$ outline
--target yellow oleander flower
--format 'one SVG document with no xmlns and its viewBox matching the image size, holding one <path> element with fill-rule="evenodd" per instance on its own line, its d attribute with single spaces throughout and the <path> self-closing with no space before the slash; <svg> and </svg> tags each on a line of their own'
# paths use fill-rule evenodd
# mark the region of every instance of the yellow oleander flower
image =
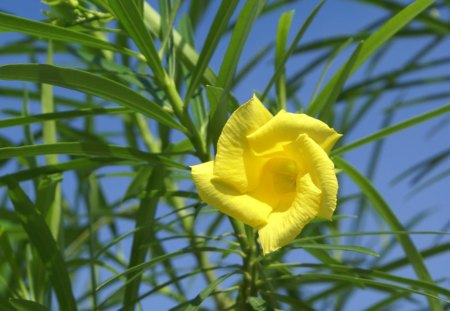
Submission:
<svg viewBox="0 0 450 311">
<path fill-rule="evenodd" d="M 305 225 L 317 216 L 330 219 L 336 207 L 338 185 L 333 163 L 327 155 L 341 135 L 321 121 L 303 114 L 288 113 L 282 109 L 275 117 L 268 111 L 255 96 L 235 111 L 225 125 L 219 139 L 216 160 L 192 166 L 192 176 L 201 199 L 222 212 L 257 229 L 264 255 L 285 245 L 297 237 Z"/>
</svg>

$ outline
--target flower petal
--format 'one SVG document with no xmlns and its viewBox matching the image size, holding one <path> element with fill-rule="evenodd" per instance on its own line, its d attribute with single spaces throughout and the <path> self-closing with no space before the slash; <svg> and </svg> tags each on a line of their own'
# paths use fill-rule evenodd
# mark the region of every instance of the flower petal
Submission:
<svg viewBox="0 0 450 311">
<path fill-rule="evenodd" d="M 299 152 L 299 156 L 302 160 L 304 167 L 303 169 L 310 174 L 313 181 L 322 192 L 320 207 L 318 216 L 331 220 L 332 215 L 336 207 L 338 186 L 337 178 L 335 173 L 334 164 L 323 149 L 314 141 L 306 135 L 302 134 L 296 139 L 295 144 Z"/>
<path fill-rule="evenodd" d="M 249 143 L 254 150 L 259 153 L 262 153 L 275 147 L 274 141 L 280 144 L 293 141 L 301 134 L 306 134 L 318 144 L 328 153 L 337 141 L 342 135 L 337 133 L 333 128 L 331 128 L 326 124 L 319 120 L 303 114 L 288 113 L 282 109 L 280 112 L 262 127 L 248 136 Z"/>
<path fill-rule="evenodd" d="M 309 174 L 305 174 L 298 177 L 297 181 L 295 198 L 290 206 L 286 208 L 282 208 L 273 212 L 269 216 L 267 224 L 259 229 L 259 238 L 264 254 L 271 252 L 287 244 L 296 238 L 306 224 L 310 222 L 317 215 L 321 197 L 321 192 L 313 182 Z"/>
<path fill-rule="evenodd" d="M 219 180 L 234 187 L 242 193 L 254 188 L 258 180 L 258 176 L 254 173 L 259 171 L 259 165 L 258 161 L 254 156 L 249 147 L 246 136 L 252 133 L 273 118 L 271 114 L 255 96 L 252 99 L 237 109 L 231 116 L 225 125 L 219 139 L 217 152 L 214 169 L 214 180 Z"/>
<path fill-rule="evenodd" d="M 267 223 L 268 216 L 272 210 L 272 207 L 265 203 L 256 199 L 249 195 L 240 193 L 232 187 L 219 181 L 212 180 L 214 167 L 214 161 L 211 161 L 197 165 L 192 166 L 192 176 L 200 197 L 201 199 L 222 212 L 244 223 L 256 228 Z"/>
</svg>

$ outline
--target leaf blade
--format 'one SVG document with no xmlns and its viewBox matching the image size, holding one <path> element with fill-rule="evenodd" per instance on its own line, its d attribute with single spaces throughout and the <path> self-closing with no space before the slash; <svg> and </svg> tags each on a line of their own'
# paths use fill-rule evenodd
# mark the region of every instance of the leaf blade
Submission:
<svg viewBox="0 0 450 311">
<path fill-rule="evenodd" d="M 417 0 L 405 8 L 388 21 L 367 39 L 362 46 L 357 59 L 355 61 L 349 74 L 349 77 L 353 73 L 372 55 L 391 38 L 399 31 L 415 18 L 419 14 L 435 2 L 435 0 Z M 328 97 L 330 92 L 335 88 L 335 85 L 338 81 L 340 74 L 344 69 L 345 64 L 333 77 L 327 84 L 316 100 L 310 103 L 307 110 L 307 115 L 315 115 L 319 113 L 320 107 L 316 102 Z"/>
<path fill-rule="evenodd" d="M 122 48 L 105 41 L 101 40 L 96 37 L 90 35 L 54 25 L 35 21 L 12 15 L 6 13 L 0 12 L 0 32 L 18 32 L 36 37 L 71 43 L 77 43 L 84 46 L 112 51 L 126 54 L 134 56 L 138 56 L 138 54 L 130 50 Z"/>
<path fill-rule="evenodd" d="M 371 202 L 375 209 L 383 218 L 392 230 L 399 231 L 405 231 L 405 229 L 389 206 L 378 192 L 369 181 L 352 166 L 341 158 L 337 157 L 333 159 L 339 168 L 340 168 L 356 183 Z M 408 235 L 397 235 L 396 238 L 402 247 L 417 275 L 419 279 L 425 282 L 434 283 L 431 277 L 420 253 L 417 249 Z M 442 308 L 438 301 L 428 297 L 429 306 L 431 310 L 442 310 Z"/>
<path fill-rule="evenodd" d="M 8 179 L 8 195 L 31 242 L 36 248 L 40 257 L 48 269 L 49 275 L 55 291 L 61 309 L 71 311 L 77 310 L 75 299 L 73 293 L 70 279 L 63 256 L 59 250 L 50 230 L 41 214 L 37 210 L 34 205 L 19 185 L 14 180 Z"/>
<path fill-rule="evenodd" d="M 45 83 L 72 89 L 110 100 L 132 109 L 158 121 L 168 126 L 184 132 L 184 128 L 176 122 L 172 116 L 165 111 L 157 104 L 149 100 L 135 91 L 121 84 L 109 79 L 89 73 L 85 71 L 56 66 L 40 64 L 16 64 L 14 65 L 8 65 L 0 66 L 0 79 L 7 80 L 16 80 Z"/>
</svg>

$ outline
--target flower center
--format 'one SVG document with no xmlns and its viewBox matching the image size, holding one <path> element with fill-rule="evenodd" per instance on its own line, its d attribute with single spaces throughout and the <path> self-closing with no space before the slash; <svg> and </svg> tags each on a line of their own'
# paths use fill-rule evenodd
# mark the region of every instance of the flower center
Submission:
<svg viewBox="0 0 450 311">
<path fill-rule="evenodd" d="M 276 191 L 281 194 L 285 194 L 296 191 L 296 182 L 299 171 L 297 162 L 291 159 L 287 158 L 273 158 L 268 164 L 272 177 L 273 185 Z"/>
</svg>

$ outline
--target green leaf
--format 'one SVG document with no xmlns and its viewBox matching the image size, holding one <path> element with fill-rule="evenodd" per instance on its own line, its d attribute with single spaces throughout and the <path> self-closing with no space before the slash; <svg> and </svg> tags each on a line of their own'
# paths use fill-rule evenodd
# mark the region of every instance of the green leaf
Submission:
<svg viewBox="0 0 450 311">
<path fill-rule="evenodd" d="M 49 228 L 44 219 L 30 200 L 26 194 L 15 181 L 10 179 L 8 182 L 8 195 L 32 244 L 36 249 L 40 257 L 48 271 L 49 276 L 56 294 L 59 304 L 59 309 L 71 311 L 77 310 L 77 306 L 74 297 L 68 272 L 62 254 L 61 254 Z"/>
<path fill-rule="evenodd" d="M 439 245 L 430 247 L 425 249 L 421 251 L 421 255 L 425 258 L 450 252 L 450 242 L 446 243 L 444 243 Z M 399 259 L 391 261 L 380 266 L 376 268 L 380 270 L 387 271 L 397 269 L 405 266 L 409 264 L 409 258 L 405 256 Z"/>
<path fill-rule="evenodd" d="M 120 165 L 120 164 L 124 164 L 124 161 L 115 159 L 107 158 L 83 158 L 61 163 L 54 165 L 41 166 L 27 170 L 19 171 L 0 177 L 0 186 L 6 186 L 6 182 L 8 178 L 14 179 L 15 181 L 20 182 L 29 180 L 34 179 L 39 177 L 67 171 L 73 170 L 77 171 L 82 169 L 85 170 L 94 170 L 100 167 L 116 163 Z"/>
<path fill-rule="evenodd" d="M 161 164 L 182 169 L 188 169 L 185 165 L 178 163 L 158 154 L 147 153 L 136 149 L 104 144 L 104 145 L 96 143 L 56 143 L 58 144 L 40 145 L 33 145 L 25 146 L 0 148 L 0 159 L 8 159 L 14 157 L 22 157 L 42 155 L 53 154 L 63 154 L 70 155 L 100 157 L 112 159 L 125 159 L 137 161 L 147 161 L 147 162 L 161 165 Z"/>
<path fill-rule="evenodd" d="M 206 247 L 190 247 L 188 248 L 184 248 L 170 253 L 155 257 L 153 257 L 139 265 L 129 268 L 125 271 L 115 275 L 106 280 L 102 284 L 98 285 L 96 290 L 99 291 L 105 289 L 113 284 L 118 280 L 131 273 L 138 271 L 142 271 L 143 268 L 150 268 L 156 264 L 175 257 L 184 256 L 189 253 L 206 252 L 216 252 L 222 254 L 233 253 L 243 257 L 243 253 L 232 248 Z M 237 271 L 234 273 L 241 273 L 241 271 Z M 142 230 L 142 228 L 139 229 Z"/>
<path fill-rule="evenodd" d="M 296 244 L 294 248 L 297 248 L 297 245 L 299 248 L 310 249 L 316 249 L 333 250 L 348 251 L 361 253 L 367 255 L 378 257 L 380 257 L 378 253 L 372 250 L 365 247 L 358 246 L 344 245 L 321 244 L 320 244 Z"/>
<path fill-rule="evenodd" d="M 257 297 L 250 297 L 249 296 L 248 301 L 254 311 L 281 311 L 281 309 L 277 309 L 270 306 L 264 299 Z"/>
<path fill-rule="evenodd" d="M 108 115 L 123 114 L 131 112 L 131 110 L 127 108 L 117 107 L 119 108 L 84 108 L 79 110 L 61 111 L 63 112 L 46 113 L 5 119 L 0 120 L 0 128 L 13 127 L 13 126 L 26 125 L 37 123 L 41 123 L 45 121 L 53 120 L 70 119 L 87 116 L 104 115 Z"/>
<path fill-rule="evenodd" d="M 214 145 L 215 146 L 221 133 L 223 126 L 226 122 L 227 118 L 227 111 L 230 109 L 234 110 L 238 105 L 233 97 L 226 95 L 223 88 L 207 85 L 206 88 L 206 95 L 209 103 L 210 117 L 207 134 L 208 136 L 208 141 L 213 141 Z M 224 97 L 228 98 L 226 104 L 220 104 Z"/>
<path fill-rule="evenodd" d="M 147 255 L 149 251 L 151 241 L 156 240 L 155 229 L 155 216 L 160 198 L 160 194 L 154 194 L 154 191 L 159 191 L 164 190 L 164 180 L 166 173 L 162 167 L 156 167 L 148 176 L 145 187 L 145 197 L 140 200 L 139 207 L 135 215 L 135 231 L 133 235 L 133 239 L 129 258 L 128 268 L 131 269 L 141 266 L 146 260 Z M 123 301 L 123 310 L 133 310 L 137 299 L 142 278 L 143 268 L 135 270 L 127 275 L 127 283 L 125 289 Z M 142 228 L 142 230 L 137 229 Z"/>
<path fill-rule="evenodd" d="M 353 41 L 353 38 L 348 38 L 348 39 L 336 48 L 334 49 L 330 55 L 326 57 L 327 59 L 326 63 L 319 79 L 315 87 L 314 93 L 313 94 L 311 98 L 312 101 L 315 101 L 317 96 L 316 96 L 321 86 L 324 79 L 327 74 L 330 67 L 335 58 L 340 54 L 340 52 L 350 45 Z"/>
<path fill-rule="evenodd" d="M 114 14 L 120 22 L 123 27 L 134 41 L 139 49 L 146 58 L 147 62 L 158 80 L 161 81 L 166 77 L 166 74 L 154 43 L 154 41 L 144 24 L 143 20 L 143 16 L 139 11 L 136 1 L 122 0 L 108 0 Z"/>
<path fill-rule="evenodd" d="M 193 45 L 188 44 L 187 42 L 177 31 L 173 30 L 172 33 L 173 41 L 175 48 L 178 57 L 187 68 L 192 71 L 196 66 L 199 60 L 199 56 L 192 46 Z M 155 36 L 158 36 L 161 40 L 163 31 L 162 32 L 161 18 L 159 14 L 146 2 L 144 2 L 144 20 L 145 24 Z M 216 81 L 216 76 L 214 72 L 208 67 L 203 75 L 204 83 L 214 85 Z"/>
<path fill-rule="evenodd" d="M 389 206 L 378 192 L 368 180 L 352 166 L 348 163 L 340 158 L 337 157 L 333 159 L 339 169 L 340 168 L 354 181 L 370 201 L 378 213 L 384 220 L 392 230 L 399 231 L 405 231 L 405 229 Z M 397 235 L 396 238 L 402 247 L 417 275 L 420 280 L 426 282 L 433 283 L 433 281 L 419 251 L 416 248 L 408 235 Z M 428 299 L 430 310 L 442 310 L 441 306 L 437 300 L 430 298 Z"/>
<path fill-rule="evenodd" d="M 192 77 L 187 91 L 185 97 L 185 103 L 187 103 L 196 90 L 212 56 L 216 49 L 232 15 L 238 3 L 238 0 L 230 0 L 226 1 L 222 1 L 221 5 L 218 10 L 211 26 L 200 54 L 199 59 L 193 72 L 192 73 Z"/>
<path fill-rule="evenodd" d="M 281 16 L 279 21 L 278 26 L 275 45 L 275 61 L 274 63 L 275 71 L 282 62 L 285 55 L 289 32 L 294 15 L 295 11 L 294 10 L 286 12 Z M 276 111 L 278 111 L 282 109 L 286 109 L 286 79 L 285 66 L 282 66 L 281 72 L 276 80 L 276 87 L 277 99 L 276 103 L 278 104 Z"/>
<path fill-rule="evenodd" d="M 2 257 L 2 262 L 7 262 L 9 266 L 12 273 L 12 277 L 15 278 L 18 283 L 20 290 L 20 294 L 26 297 L 27 293 L 27 288 L 22 277 L 22 273 L 21 269 L 17 260 L 17 255 L 12 247 L 8 232 L 0 224 L 0 248 L 3 252 Z"/>
<path fill-rule="evenodd" d="M 423 14 L 418 16 L 416 20 L 421 23 L 427 26 L 438 34 L 441 35 L 448 35 L 450 31 L 448 24 L 444 21 L 438 18 L 431 15 Z M 380 7 L 396 12 L 403 8 L 402 4 L 387 0 L 382 1 L 374 0 L 359 0 L 365 3 L 368 3 L 375 6 Z"/>
<path fill-rule="evenodd" d="M 231 272 L 226 274 L 218 278 L 212 282 L 206 287 L 194 298 L 187 302 L 175 307 L 170 309 L 170 311 L 180 310 L 189 311 L 195 311 L 199 310 L 201 305 L 206 298 L 208 298 L 218 285 L 231 276 L 235 274 L 240 273 L 239 271 L 233 271 Z"/>
<path fill-rule="evenodd" d="M 312 268 L 323 269 L 328 270 L 328 269 L 348 275 L 353 274 L 359 276 L 365 276 L 369 278 L 378 278 L 383 279 L 389 281 L 395 282 L 415 288 L 419 288 L 425 290 L 429 290 L 436 295 L 441 294 L 446 296 L 450 298 L 450 291 L 447 289 L 434 284 L 426 282 L 399 276 L 374 269 L 364 269 L 352 267 L 341 265 L 310 265 L 306 264 L 305 266 L 308 266 Z"/>
<path fill-rule="evenodd" d="M 247 0 L 239 15 L 235 26 L 227 49 L 223 58 L 215 86 L 222 87 L 227 94 L 230 87 L 236 71 L 242 52 L 244 48 L 253 24 L 264 6 L 266 0 Z"/>
<path fill-rule="evenodd" d="M 220 108 L 219 104 L 220 100 L 224 93 L 224 92 L 223 88 L 207 85 L 206 88 L 206 95 L 208 99 L 209 105 L 210 115 L 215 115 L 217 110 Z M 225 115 L 226 117 L 226 108 L 225 111 L 221 111 L 217 114 L 221 115 Z M 212 127 L 215 124 L 211 124 Z"/>
<path fill-rule="evenodd" d="M 206 128 L 207 120 L 206 113 L 207 115 L 204 97 L 200 92 L 197 94 L 194 93 L 189 105 L 192 111 L 192 117 L 196 127 L 200 129 L 200 135 L 205 138 L 206 134 Z M 179 28 L 180 32 L 189 45 L 195 46 L 195 36 L 194 31 L 192 27 L 191 21 L 187 15 L 181 18 L 179 24 Z M 183 77 L 184 75 L 186 77 L 185 81 L 186 85 L 190 84 L 192 79 L 191 70 L 189 70 L 187 66 L 183 65 L 182 68 Z M 185 105 L 187 104 L 186 96 L 184 100 Z M 201 81 L 204 81 L 203 77 Z"/>
<path fill-rule="evenodd" d="M 248 60 L 245 64 L 241 65 L 235 76 L 235 78 L 232 83 L 232 89 L 236 86 L 240 84 L 245 77 L 249 75 L 252 70 L 257 69 L 266 56 L 267 56 L 272 49 L 273 47 L 273 43 L 268 43 L 268 44 L 262 47 L 261 48 L 252 58 Z"/>
<path fill-rule="evenodd" d="M 176 122 L 172 116 L 165 111 L 157 104 L 147 99 L 135 91 L 121 84 L 109 79 L 95 75 L 85 71 L 49 65 L 37 64 L 21 64 L 17 65 L 10 65 L 0 66 L 0 79 L 7 80 L 17 80 L 41 83 L 46 83 L 72 89 L 110 100 L 156 120 L 170 127 L 183 131 L 185 129 Z"/>
<path fill-rule="evenodd" d="M 409 278 L 398 276 L 394 274 L 390 274 L 373 268 L 369 269 L 365 269 L 351 266 L 335 264 L 325 265 L 320 264 L 298 263 L 290 263 L 286 264 L 282 263 L 274 263 L 276 264 L 271 264 L 267 267 L 268 269 L 291 268 L 310 268 L 318 270 L 330 270 L 341 273 L 345 275 L 351 275 L 359 277 L 366 277 L 370 279 L 377 278 L 386 280 L 392 282 L 400 283 L 414 288 L 425 290 L 430 290 L 435 295 L 441 294 L 450 298 L 450 291 L 433 283 L 425 282 Z"/>
<path fill-rule="evenodd" d="M 84 46 L 118 52 L 134 56 L 139 56 L 136 52 L 116 46 L 108 42 L 101 40 L 94 36 L 83 33 L 54 25 L 41 22 L 38 22 L 23 18 L 0 12 L 0 32 L 8 32 L 21 33 L 40 38 L 50 39 L 60 41 L 71 43 L 77 43 Z"/>
<path fill-rule="evenodd" d="M 404 27 L 423 11 L 435 2 L 435 0 L 417 0 L 405 8 L 388 21 L 365 41 L 362 45 L 361 50 L 350 71 L 349 76 L 353 73 L 371 56 L 382 46 L 388 41 L 399 31 Z M 337 84 L 342 71 L 345 71 L 345 63 L 342 68 L 335 74 L 322 91 L 317 100 L 311 103 L 307 110 L 307 114 L 311 115 L 315 115 L 320 112 L 320 106 L 316 103 L 319 97 L 327 98 L 331 92 L 335 89 L 335 85 Z"/>
<path fill-rule="evenodd" d="M 311 109 L 314 109 L 319 112 L 323 115 L 328 113 L 337 99 L 344 85 L 352 70 L 360 52 L 361 52 L 362 44 L 360 43 L 354 51 L 347 62 L 344 65 L 342 69 L 337 74 L 336 78 L 336 82 L 330 90 L 329 92 L 322 92 L 310 106 Z M 317 108 L 314 107 L 317 106 Z"/>
<path fill-rule="evenodd" d="M 12 299 L 12 297 L 9 301 L 17 310 L 18 311 L 50 311 L 46 307 L 36 302 L 28 300 L 20 299 Z"/>
<path fill-rule="evenodd" d="M 450 112 L 450 104 L 446 105 L 418 116 L 399 123 L 385 128 L 379 131 L 367 136 L 352 143 L 350 143 L 339 148 L 338 148 L 331 152 L 332 155 L 339 155 L 343 153 L 357 148 L 361 146 L 378 140 L 405 129 L 416 125 L 420 123 L 444 114 Z"/>
<path fill-rule="evenodd" d="M 308 17 L 304 24 L 302 26 L 297 33 L 290 46 L 286 53 L 284 53 L 276 63 L 276 69 L 273 76 L 272 76 L 261 97 L 261 100 L 264 101 L 270 89 L 273 84 L 283 72 L 284 67 L 289 58 L 295 50 L 299 41 L 300 41 L 306 31 L 307 30 L 317 14 L 324 3 L 322 0 L 314 9 Z"/>
<path fill-rule="evenodd" d="M 301 282 L 306 285 L 310 280 L 314 285 L 321 281 L 327 282 L 327 281 L 331 282 L 342 281 L 347 282 L 353 285 L 364 287 L 385 288 L 390 291 L 399 290 L 417 294 L 425 296 L 431 301 L 435 302 L 440 307 L 440 300 L 449 304 L 450 300 L 436 295 L 427 291 L 418 290 L 414 288 L 405 287 L 397 285 L 384 281 L 380 281 L 369 279 L 366 277 L 360 277 L 355 275 L 341 274 L 331 274 L 309 273 L 304 273 L 306 274 L 301 274 L 290 280 L 289 279 L 290 284 L 297 282 Z M 286 282 L 286 278 L 282 281 Z"/>
<path fill-rule="evenodd" d="M 217 107 L 214 114 L 210 113 L 210 124 L 213 124 L 215 131 L 211 134 L 214 147 L 216 144 L 220 133 L 227 119 L 227 101 L 236 72 L 239 61 L 240 61 L 242 52 L 251 30 L 252 26 L 265 4 L 266 0 L 249 0 L 244 5 L 239 15 L 235 26 L 227 49 L 223 58 L 215 86 L 223 89 L 223 92 L 218 100 Z"/>
</svg>

